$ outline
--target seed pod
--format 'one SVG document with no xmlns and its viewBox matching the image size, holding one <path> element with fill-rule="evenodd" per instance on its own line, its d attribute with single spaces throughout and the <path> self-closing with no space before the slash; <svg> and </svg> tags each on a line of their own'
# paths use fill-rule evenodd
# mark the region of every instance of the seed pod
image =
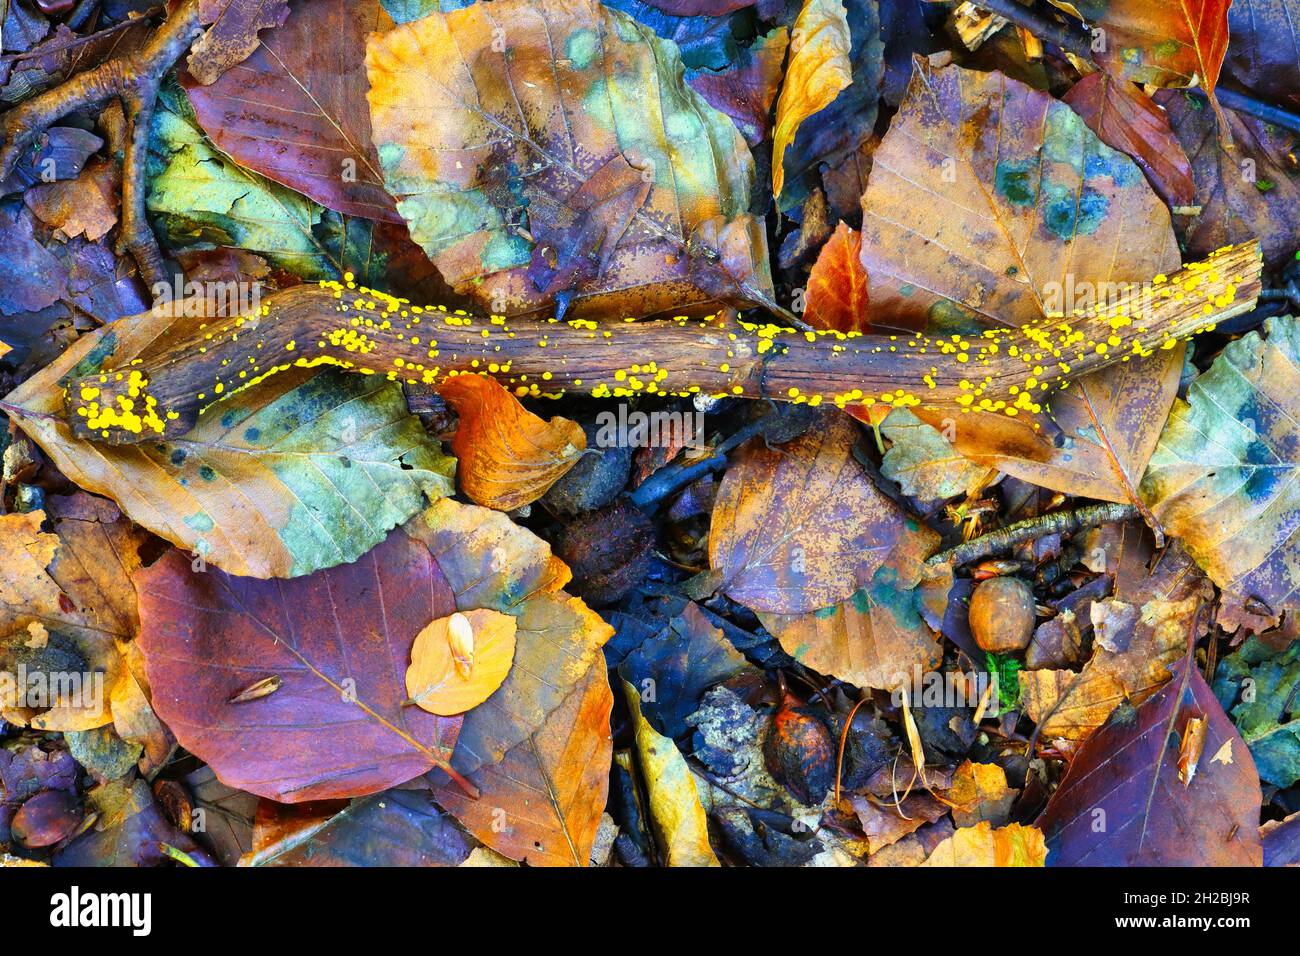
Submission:
<svg viewBox="0 0 1300 956">
<path fill-rule="evenodd" d="M 799 701 L 787 693 L 764 739 L 763 750 L 766 765 L 770 773 L 802 804 L 812 806 L 819 804 L 834 784 L 836 749 L 826 726 L 810 710 L 799 705 Z"/>
<path fill-rule="evenodd" d="M 74 833 L 83 819 L 83 811 L 76 796 L 66 791 L 58 790 L 46 790 L 33 796 L 22 805 L 13 818 L 11 828 L 13 838 L 18 845 L 28 849 L 35 849 L 53 846 Z"/>
<path fill-rule="evenodd" d="M 1001 654 L 1019 653 L 1028 646 L 1032 638 L 1036 616 L 1036 604 L 1032 590 L 1025 582 L 1017 578 L 999 577 L 979 582 L 970 599 L 969 622 L 971 631 L 977 643 L 983 650 Z"/>
</svg>

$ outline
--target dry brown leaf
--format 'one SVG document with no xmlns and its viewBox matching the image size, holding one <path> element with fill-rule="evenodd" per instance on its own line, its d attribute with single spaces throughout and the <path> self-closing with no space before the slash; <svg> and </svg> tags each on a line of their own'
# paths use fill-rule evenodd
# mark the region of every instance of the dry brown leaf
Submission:
<svg viewBox="0 0 1300 956">
<path fill-rule="evenodd" d="M 504 856 L 535 866 L 587 866 L 606 798 L 612 750 L 610 719 L 613 697 L 603 661 L 596 660 L 562 704 L 549 715 L 543 725 L 527 739 L 508 751 L 499 763 L 483 767 L 469 778 L 482 794 L 478 800 L 469 799 L 458 787 L 448 784 L 435 788 L 435 798 L 481 841 Z"/>
<path fill-rule="evenodd" d="M 822 248 L 809 276 L 805 301 L 804 320 L 814 328 L 851 332 L 864 332 L 868 327 L 868 280 L 860 260 L 861 234 L 840 221 L 831 237 Z"/>
</svg>

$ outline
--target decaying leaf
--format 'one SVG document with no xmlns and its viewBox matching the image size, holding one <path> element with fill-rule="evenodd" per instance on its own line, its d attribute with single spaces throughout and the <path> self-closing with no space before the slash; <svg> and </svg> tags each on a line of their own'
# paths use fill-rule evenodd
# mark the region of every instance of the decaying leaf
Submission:
<svg viewBox="0 0 1300 956">
<path fill-rule="evenodd" d="M 1174 679 L 1135 711 L 1118 712 L 1082 746 L 1038 823 L 1046 837 L 1052 865 L 1259 866 L 1263 858 L 1258 828 L 1260 793 L 1255 767 L 1237 733 L 1192 661 L 1185 657 L 1173 666 Z M 1214 754 L 1230 739 L 1239 757 L 1231 765 L 1201 760 L 1197 774 L 1186 786 L 1179 778 L 1180 735 L 1189 720 L 1204 720 L 1203 750 Z"/>
<path fill-rule="evenodd" d="M 563 303 L 578 312 L 617 317 L 688 311 L 718 299 L 763 303 L 771 298 L 765 239 L 748 212 L 753 166 L 748 147 L 732 123 L 685 84 L 678 49 L 626 15 L 588 0 L 500 0 L 448 13 L 435 13 L 370 39 L 367 52 L 372 125 L 386 184 L 413 235 L 452 285 L 494 313 L 530 313 L 553 308 L 555 274 L 571 276 Z M 639 117 L 626 123 L 629 108 Z"/>
<path fill-rule="evenodd" d="M 1185 553 L 1176 548 L 1162 552 L 1149 575 L 1135 586 L 1121 585 L 1116 598 L 1094 602 L 1091 609 L 1094 632 L 1094 653 L 1080 672 L 1065 670 L 1021 670 L 1018 675 L 1024 711 L 1039 724 L 1039 733 L 1048 739 L 1085 740 L 1121 703 L 1140 704 L 1170 678 L 1170 666 L 1180 658 L 1196 622 L 1197 611 L 1204 599 L 1204 580 Z"/>
<path fill-rule="evenodd" d="M 808 278 L 804 316 L 804 320 L 814 328 L 845 332 L 866 330 L 869 324 L 867 275 L 861 264 L 861 234 L 841 221 L 821 250 Z"/>
<path fill-rule="evenodd" d="M 858 431 L 849 417 L 829 412 L 822 425 L 778 449 L 769 449 L 758 439 L 745 447 L 728 470 L 717 496 L 709 540 L 710 566 L 720 573 L 726 594 L 756 611 L 777 614 L 804 614 L 845 601 L 860 588 L 871 585 L 877 571 L 888 561 L 915 562 L 930 554 L 935 539 L 878 490 L 851 453 Z"/>
<path fill-rule="evenodd" d="M 838 94 L 852 82 L 852 67 L 850 56 L 852 41 L 843 0 L 806 0 L 794 24 L 790 42 L 789 62 L 781 94 L 777 102 L 773 142 L 773 193 L 779 198 L 784 187 L 785 173 L 784 159 L 786 151 L 794 140 L 802 122 L 834 101 Z"/>
<path fill-rule="evenodd" d="M 1300 777 L 1300 701 L 1296 689 L 1300 684 L 1300 643 L 1292 643 L 1284 651 L 1276 652 L 1260 639 L 1251 637 L 1235 652 L 1222 660 L 1215 675 L 1214 688 L 1218 700 L 1227 709 L 1251 753 L 1262 780 L 1276 787 L 1291 787 Z M 1234 758 L 1230 749 L 1222 755 L 1216 754 L 1213 759 L 1231 764 Z"/>
<path fill-rule="evenodd" d="M 259 45 L 258 32 L 283 23 L 289 14 L 289 0 L 199 0 L 199 21 L 209 29 L 194 43 L 188 62 L 189 71 L 202 83 L 212 83 L 227 70 L 246 59 Z"/>
<path fill-rule="evenodd" d="M 214 568 L 196 574 L 187 556 L 175 550 L 135 576 L 140 595 L 142 648 L 155 708 L 185 747 L 209 763 L 225 784 L 285 803 L 366 795 L 406 781 L 449 759 L 463 717 L 438 717 L 419 708 L 404 706 L 406 665 L 414 638 L 430 621 L 454 610 L 450 589 L 427 548 L 398 529 L 358 561 L 287 581 L 238 577 Z M 251 701 L 231 702 L 255 678 L 275 675 L 283 681 L 278 691 Z"/>
<path fill-rule="evenodd" d="M 1116 78 L 1104 71 L 1082 77 L 1063 98 L 1106 144 L 1129 155 L 1143 170 L 1151 184 L 1172 207 L 1189 207 L 1195 203 L 1195 187 L 1190 166 L 1163 110 L 1142 90 L 1128 81 Z"/>
<path fill-rule="evenodd" d="M 1228 344 L 1211 367 L 1190 385 L 1187 402 L 1177 402 L 1141 486 L 1142 494 L 1169 534 L 1178 536 L 1216 584 L 1225 590 L 1256 599 L 1275 611 L 1296 606 L 1300 567 L 1295 517 L 1300 508 L 1294 477 L 1300 465 L 1294 431 L 1300 393 L 1300 324 L 1291 319 L 1269 319 L 1262 334 L 1256 331 Z"/>
<path fill-rule="evenodd" d="M 459 414 L 459 425 L 451 446 L 458 459 L 458 482 L 467 495 L 477 503 L 503 511 L 514 510 L 538 499 L 579 460 L 586 446 L 586 437 L 580 425 L 558 416 L 546 421 L 526 410 L 515 397 L 493 378 L 473 374 L 451 377 L 439 387 L 439 392 Z"/>
<path fill-rule="evenodd" d="M 1103 144 L 1068 106 L 1001 74 L 933 67 L 918 61 L 908 94 L 874 158 L 871 180 L 864 198 L 862 259 L 871 285 L 871 323 L 878 328 L 927 329 L 934 335 L 977 335 L 982 328 L 1058 320 L 1116 298 L 1125 288 L 1176 268 L 1180 260 L 1168 212 L 1131 159 Z M 1039 484 L 1116 501 L 1129 502 L 1154 440 L 1154 429 L 1173 396 L 1180 360 L 1165 351 L 1084 378 L 1078 385 L 1090 397 L 1086 403 L 1074 387 L 1052 398 L 1051 408 L 1072 440 L 1059 447 L 1037 435 L 1031 422 L 984 415 L 957 415 L 954 445 L 964 456 Z M 1043 372 L 1070 357 L 1045 354 L 1026 364 L 1026 380 L 1018 402 L 1032 404 Z M 972 404 L 981 400 L 972 380 Z M 942 353 L 935 362 L 955 361 Z"/>
<path fill-rule="evenodd" d="M 1044 844 L 1043 833 L 1037 828 L 1013 823 L 996 830 L 986 820 L 971 827 L 962 827 L 936 847 L 921 866 L 996 867 L 1044 867 L 1048 851 Z"/>
<path fill-rule="evenodd" d="M 425 499 L 450 493 L 452 464 L 408 412 L 399 386 L 380 379 L 292 367 L 221 402 L 214 403 L 195 428 L 175 441 L 113 446 L 77 438 L 55 410 L 63 405 L 61 379 L 74 370 L 91 374 L 109 349 L 120 367 L 162 340 L 206 321 L 202 315 L 172 317 L 164 308 L 83 335 L 71 349 L 0 402 L 2 408 L 82 487 L 112 497 L 132 520 L 189 551 L 196 562 L 212 563 L 231 573 L 265 577 L 298 575 L 356 559 L 424 505 Z M 118 409 L 144 426 L 148 417 Z"/>
<path fill-rule="evenodd" d="M 626 681 L 622 681 L 623 690 L 633 719 L 636 751 L 649 794 L 649 810 L 650 822 L 668 866 L 707 867 L 720 865 L 709 843 L 707 819 L 698 794 L 694 776 L 672 740 L 657 733 L 641 715 L 639 691 Z"/>
<path fill-rule="evenodd" d="M 283 24 L 262 35 L 261 45 L 247 59 L 215 80 L 181 74 L 198 120 L 216 145 L 240 164 L 342 213 L 400 223 L 394 202 L 386 193 L 371 137 L 364 60 L 367 34 L 392 28 L 392 22 L 377 0 L 313 0 L 293 3 Z M 312 144 L 310 148 L 285 149 L 288 143 Z"/>
<path fill-rule="evenodd" d="M 507 752 L 498 764 L 484 766 L 469 778 L 482 794 L 476 801 L 468 798 L 459 788 L 446 783 L 434 791 L 438 802 L 452 812 L 461 823 L 488 846 L 510 858 L 536 866 L 586 866 L 605 803 L 613 745 L 610 733 L 610 713 L 614 699 L 602 660 L 596 660 L 565 699 L 528 738 Z"/>
</svg>

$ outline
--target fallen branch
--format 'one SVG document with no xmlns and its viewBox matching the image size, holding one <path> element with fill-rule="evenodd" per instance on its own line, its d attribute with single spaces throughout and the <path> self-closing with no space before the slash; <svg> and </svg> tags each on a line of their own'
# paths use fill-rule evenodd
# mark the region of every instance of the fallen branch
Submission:
<svg viewBox="0 0 1300 956">
<path fill-rule="evenodd" d="M 273 374 L 297 366 L 328 366 L 434 386 L 455 373 L 491 374 L 520 395 L 557 397 L 570 390 L 598 397 L 730 395 L 810 404 L 923 406 L 1030 416 L 1041 411 L 1050 391 L 1092 371 L 1166 348 L 1253 307 L 1260 290 L 1261 254 L 1257 243 L 1228 248 L 1175 274 L 1132 288 L 1112 307 L 1070 318 L 1056 317 L 1016 329 L 998 329 L 971 336 L 875 335 L 803 332 L 787 327 L 720 320 L 677 319 L 600 325 L 589 321 L 530 320 L 516 324 L 416 306 L 378 292 L 332 282 L 291 288 L 265 299 L 257 316 L 180 320 L 139 355 L 103 355 L 100 371 L 69 384 L 65 411 L 78 434 L 115 443 L 132 443 L 185 433 L 204 409 Z"/>
<path fill-rule="evenodd" d="M 4 115 L 4 144 L 0 151 L 0 180 L 8 176 L 28 148 L 50 125 L 75 110 L 99 106 L 116 96 L 122 99 L 128 122 L 128 135 L 123 164 L 122 220 L 117 246 L 118 254 L 129 253 L 135 259 L 142 278 L 150 288 L 168 279 L 160 250 L 145 215 L 145 170 L 150 127 L 162 78 L 201 32 L 198 0 L 185 0 L 167 19 L 141 50 L 112 58 L 23 103 Z"/>
</svg>

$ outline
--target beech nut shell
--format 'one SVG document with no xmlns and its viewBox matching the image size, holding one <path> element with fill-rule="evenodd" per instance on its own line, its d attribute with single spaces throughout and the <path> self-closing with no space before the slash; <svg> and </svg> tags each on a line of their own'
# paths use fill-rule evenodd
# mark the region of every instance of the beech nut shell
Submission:
<svg viewBox="0 0 1300 956">
<path fill-rule="evenodd" d="M 1031 587 L 1020 579 L 1012 577 L 998 577 L 979 582 L 971 597 L 969 608 L 969 621 L 971 632 L 981 649 L 998 654 L 1010 654 L 1022 652 L 1031 642 L 1036 620 L 1036 604 Z"/>
</svg>

